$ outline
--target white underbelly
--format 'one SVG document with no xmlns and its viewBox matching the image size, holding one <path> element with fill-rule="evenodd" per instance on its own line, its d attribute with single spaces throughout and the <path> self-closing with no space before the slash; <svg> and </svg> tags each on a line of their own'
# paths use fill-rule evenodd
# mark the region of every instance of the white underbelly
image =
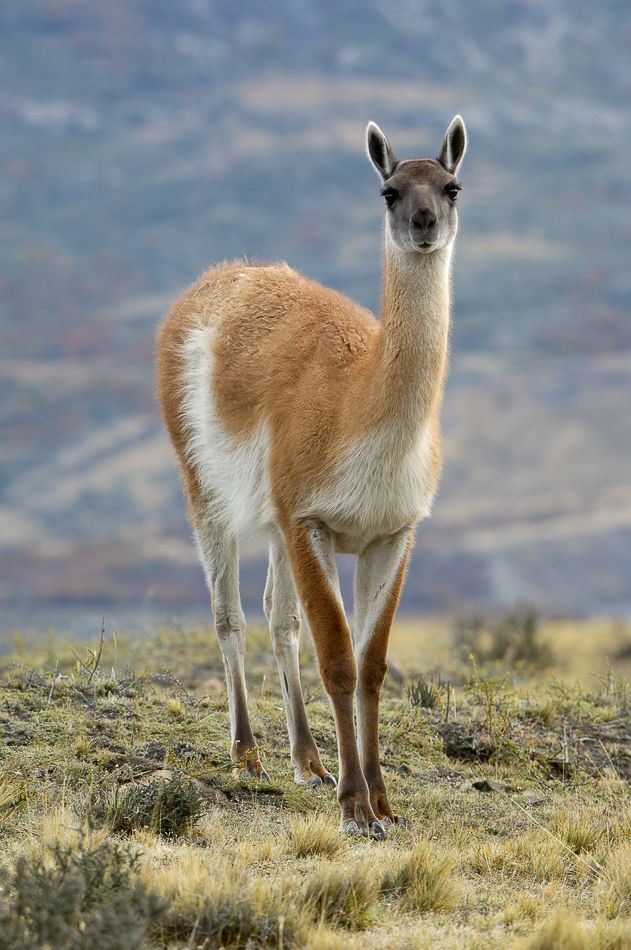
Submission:
<svg viewBox="0 0 631 950">
<path fill-rule="evenodd" d="M 237 533 L 263 528 L 271 522 L 273 516 L 268 471 L 270 437 L 268 424 L 262 423 L 248 439 L 236 440 L 223 426 L 218 415 L 211 386 L 213 357 L 212 347 L 213 331 L 209 326 L 193 330 L 184 346 L 185 359 L 183 413 L 188 435 L 187 442 L 188 457 L 195 468 L 202 490 L 218 519 Z"/>
</svg>

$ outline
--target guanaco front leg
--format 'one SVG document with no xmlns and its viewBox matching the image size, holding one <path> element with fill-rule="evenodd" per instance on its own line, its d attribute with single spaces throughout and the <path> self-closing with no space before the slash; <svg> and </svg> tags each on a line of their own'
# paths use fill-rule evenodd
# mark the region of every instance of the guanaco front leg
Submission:
<svg viewBox="0 0 631 950">
<path fill-rule="evenodd" d="M 385 830 L 371 806 L 368 788 L 361 766 L 354 724 L 354 697 L 357 681 L 357 670 L 353 652 L 351 636 L 342 605 L 336 566 L 333 537 L 324 525 L 315 521 L 296 521 L 285 532 L 287 546 L 300 599 L 307 618 L 314 642 L 323 683 L 332 703 L 337 734 L 339 769 L 338 798 L 341 810 L 341 827 L 343 831 L 385 838 Z"/>
<path fill-rule="evenodd" d="M 397 533 L 377 539 L 370 543 L 358 558 L 355 580 L 356 629 L 355 640 L 356 659 L 358 668 L 358 682 L 356 702 L 359 745 L 363 772 L 368 785 L 372 810 L 379 819 L 397 820 L 390 805 L 381 771 L 378 727 L 380 692 L 387 669 L 386 657 L 390 629 L 397 606 L 412 543 L 413 528 L 407 527 Z"/>
</svg>

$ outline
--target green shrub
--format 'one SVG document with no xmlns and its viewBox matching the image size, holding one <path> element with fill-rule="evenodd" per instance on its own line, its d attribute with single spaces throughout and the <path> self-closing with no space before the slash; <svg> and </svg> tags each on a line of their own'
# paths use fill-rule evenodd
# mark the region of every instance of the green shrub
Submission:
<svg viewBox="0 0 631 950">
<path fill-rule="evenodd" d="M 30 863 L 23 856 L 18 859 L 13 869 L 3 871 L 0 875 L 0 944 L 4 950 L 31 950 L 35 947 L 49 947 L 55 950 L 125 950 L 141 946 L 148 932 L 164 913 L 165 905 L 158 897 L 146 889 L 134 874 L 137 857 L 119 845 L 107 842 L 92 850 L 63 848 L 58 846 L 51 851 L 51 866 L 43 859 Z"/>
<path fill-rule="evenodd" d="M 148 829 L 171 839 L 189 832 L 203 812 L 203 801 L 193 782 L 177 774 L 168 781 L 153 780 L 145 784 L 130 785 L 113 796 L 102 793 L 93 793 L 85 816 L 94 827 L 107 825 L 114 833 L 129 834 L 138 829 Z"/>
<path fill-rule="evenodd" d="M 496 623 L 485 621 L 478 617 L 461 620 L 456 623 L 453 632 L 454 646 L 463 661 L 467 661 L 472 657 L 475 662 L 482 665 L 495 664 L 513 668 L 544 669 L 550 666 L 554 658 L 549 645 L 541 640 L 538 615 L 535 608 L 527 604 L 519 604 Z"/>
<path fill-rule="evenodd" d="M 435 684 L 432 680 L 428 682 L 425 678 L 421 676 L 409 685 L 407 689 L 408 700 L 411 706 L 434 709 L 439 705 L 440 701 L 441 684 Z"/>
</svg>

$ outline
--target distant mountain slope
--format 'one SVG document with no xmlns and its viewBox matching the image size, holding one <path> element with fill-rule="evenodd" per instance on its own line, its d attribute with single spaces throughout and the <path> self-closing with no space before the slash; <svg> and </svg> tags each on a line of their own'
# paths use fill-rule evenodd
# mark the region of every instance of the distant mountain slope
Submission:
<svg viewBox="0 0 631 950">
<path fill-rule="evenodd" d="M 363 130 L 368 117 L 379 121 L 402 156 L 436 151 L 444 126 L 456 110 L 465 115 L 472 142 L 463 170 L 461 229 L 456 259 L 452 369 L 445 408 L 446 469 L 434 517 L 422 530 L 406 596 L 409 609 L 446 609 L 506 603 L 525 595 L 556 611 L 628 612 L 631 606 L 631 427 L 628 405 L 631 377 L 631 293 L 628 155 L 631 137 L 630 19 L 622 2 L 560 2 L 400 4 L 289 0 L 264 5 L 144 0 L 91 5 L 74 0 L 25 0 L 0 10 L 0 113 L 9 132 L 0 145 L 2 219 L 0 288 L 0 557 L 0 599 L 126 599 L 153 596 L 176 604 L 205 596 L 184 519 L 174 468 L 154 404 L 152 358 L 154 328 L 174 295 L 212 261 L 226 257 L 282 258 L 376 310 L 379 296 L 380 203 L 375 178 L 363 155 Z M 246 596 L 259 598 L 261 543 L 252 541 L 244 554 Z"/>
</svg>

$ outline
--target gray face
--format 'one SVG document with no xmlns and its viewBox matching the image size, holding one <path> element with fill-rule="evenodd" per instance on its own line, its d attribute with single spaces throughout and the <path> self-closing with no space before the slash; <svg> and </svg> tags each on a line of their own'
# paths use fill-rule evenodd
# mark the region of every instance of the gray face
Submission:
<svg viewBox="0 0 631 950">
<path fill-rule="evenodd" d="M 398 164 L 393 174 L 385 180 L 381 192 L 387 207 L 387 227 L 393 242 L 399 250 L 427 253 L 446 247 L 453 241 L 457 233 L 458 221 L 456 206 L 460 185 L 457 177 L 449 173 L 436 159 L 422 159 L 402 162 Z"/>
<path fill-rule="evenodd" d="M 441 152 L 437 158 L 416 159 L 399 162 L 384 134 L 373 122 L 369 123 L 367 130 L 367 148 L 369 157 L 382 181 L 381 193 L 386 204 L 386 225 L 391 241 L 398 250 L 409 253 L 428 254 L 451 245 L 456 235 L 458 224 L 456 205 L 461 186 L 457 177 L 457 171 L 465 152 L 467 142 L 464 124 L 460 116 L 455 116 L 445 134 Z"/>
</svg>

